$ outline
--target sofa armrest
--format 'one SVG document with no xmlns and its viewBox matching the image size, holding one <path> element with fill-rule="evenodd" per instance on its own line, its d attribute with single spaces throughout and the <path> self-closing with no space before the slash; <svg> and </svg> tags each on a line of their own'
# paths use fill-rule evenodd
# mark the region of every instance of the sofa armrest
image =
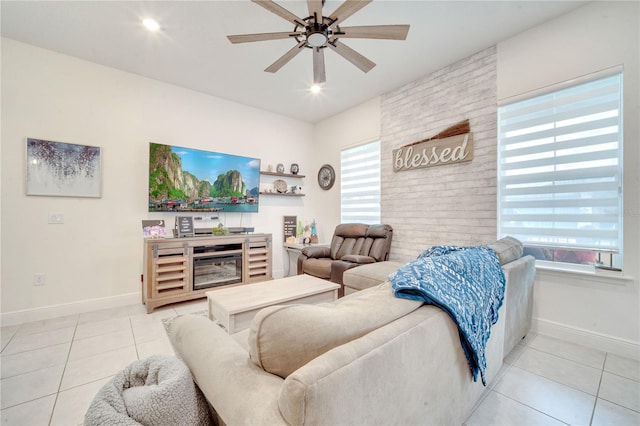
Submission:
<svg viewBox="0 0 640 426">
<path fill-rule="evenodd" d="M 278 399 L 284 379 L 263 371 L 250 360 L 248 352 L 219 326 L 206 318 L 198 315 L 185 315 L 173 320 L 170 331 L 170 339 L 176 353 L 189 368 L 196 383 L 218 415 L 227 424 L 262 424 L 277 425 L 286 424 L 279 411 Z"/>
<path fill-rule="evenodd" d="M 505 307 L 505 325 L 504 354 L 506 355 L 526 336 L 530 329 L 532 320 L 534 283 L 536 270 L 534 256 L 524 256 L 520 258 L 503 265 L 503 269 L 506 280 L 506 291 L 504 303 Z"/>
<path fill-rule="evenodd" d="M 302 249 L 302 254 L 309 258 L 331 258 L 331 253 L 330 248 L 325 246 L 310 246 Z"/>
<path fill-rule="evenodd" d="M 371 257 L 372 256 L 358 255 L 344 255 L 340 260 L 348 262 L 356 263 L 357 264 L 363 264 L 374 263 L 376 262 L 375 258 Z"/>
</svg>

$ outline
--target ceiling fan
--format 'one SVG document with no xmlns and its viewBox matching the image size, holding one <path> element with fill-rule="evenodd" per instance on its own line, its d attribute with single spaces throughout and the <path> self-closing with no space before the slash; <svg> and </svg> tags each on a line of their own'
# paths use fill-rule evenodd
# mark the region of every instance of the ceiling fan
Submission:
<svg viewBox="0 0 640 426">
<path fill-rule="evenodd" d="M 255 34 L 233 35 L 227 36 L 231 43 L 239 43 L 291 38 L 295 40 L 296 45 L 264 70 L 274 74 L 305 48 L 310 48 L 313 52 L 313 63 L 314 83 L 322 83 L 326 81 L 324 57 L 324 50 L 328 47 L 346 59 L 365 73 L 371 70 L 376 64 L 343 43 L 340 39 L 351 38 L 405 40 L 410 26 L 406 25 L 384 25 L 341 27 L 342 22 L 374 0 L 347 0 L 343 3 L 329 16 L 323 16 L 322 8 L 325 0 L 307 0 L 309 16 L 302 19 L 271 0 L 250 0 L 295 25 L 293 31 Z"/>
</svg>

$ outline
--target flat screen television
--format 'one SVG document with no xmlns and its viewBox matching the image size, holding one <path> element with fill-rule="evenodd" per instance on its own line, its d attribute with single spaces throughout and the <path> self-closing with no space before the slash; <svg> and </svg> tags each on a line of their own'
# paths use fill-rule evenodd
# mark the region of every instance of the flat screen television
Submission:
<svg viewBox="0 0 640 426">
<path fill-rule="evenodd" d="M 154 143 L 150 143 L 149 150 L 149 212 L 258 212 L 259 200 L 260 159 Z"/>
</svg>

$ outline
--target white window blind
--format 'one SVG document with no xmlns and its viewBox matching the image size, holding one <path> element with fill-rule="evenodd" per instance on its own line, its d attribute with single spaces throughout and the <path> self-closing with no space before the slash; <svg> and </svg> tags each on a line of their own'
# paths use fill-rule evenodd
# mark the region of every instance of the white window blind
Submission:
<svg viewBox="0 0 640 426">
<path fill-rule="evenodd" d="M 376 141 L 341 151 L 341 223 L 356 223 L 376 224 L 380 222 L 380 142 Z"/>
<path fill-rule="evenodd" d="M 511 235 L 523 241 L 525 245 L 585 250 L 619 252 L 622 242 L 622 73 L 614 75 L 499 107 L 498 112 L 498 223 L 500 236 Z"/>
</svg>

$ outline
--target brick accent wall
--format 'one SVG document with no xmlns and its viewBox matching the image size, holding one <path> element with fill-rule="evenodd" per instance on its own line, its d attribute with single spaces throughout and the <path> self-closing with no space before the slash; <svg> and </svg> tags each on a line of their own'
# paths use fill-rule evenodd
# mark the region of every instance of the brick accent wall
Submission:
<svg viewBox="0 0 640 426">
<path fill-rule="evenodd" d="M 381 159 L 382 165 L 381 210 L 382 222 L 394 226 L 394 237 L 390 260 L 409 261 L 431 245 L 440 244 L 473 245 L 493 242 L 496 237 L 496 200 L 497 196 L 496 155 L 497 90 L 496 59 L 496 47 L 494 46 L 381 96 Z M 465 119 L 469 119 L 474 145 L 473 161 L 398 172 L 393 171 L 392 150 L 432 136 Z"/>
</svg>

